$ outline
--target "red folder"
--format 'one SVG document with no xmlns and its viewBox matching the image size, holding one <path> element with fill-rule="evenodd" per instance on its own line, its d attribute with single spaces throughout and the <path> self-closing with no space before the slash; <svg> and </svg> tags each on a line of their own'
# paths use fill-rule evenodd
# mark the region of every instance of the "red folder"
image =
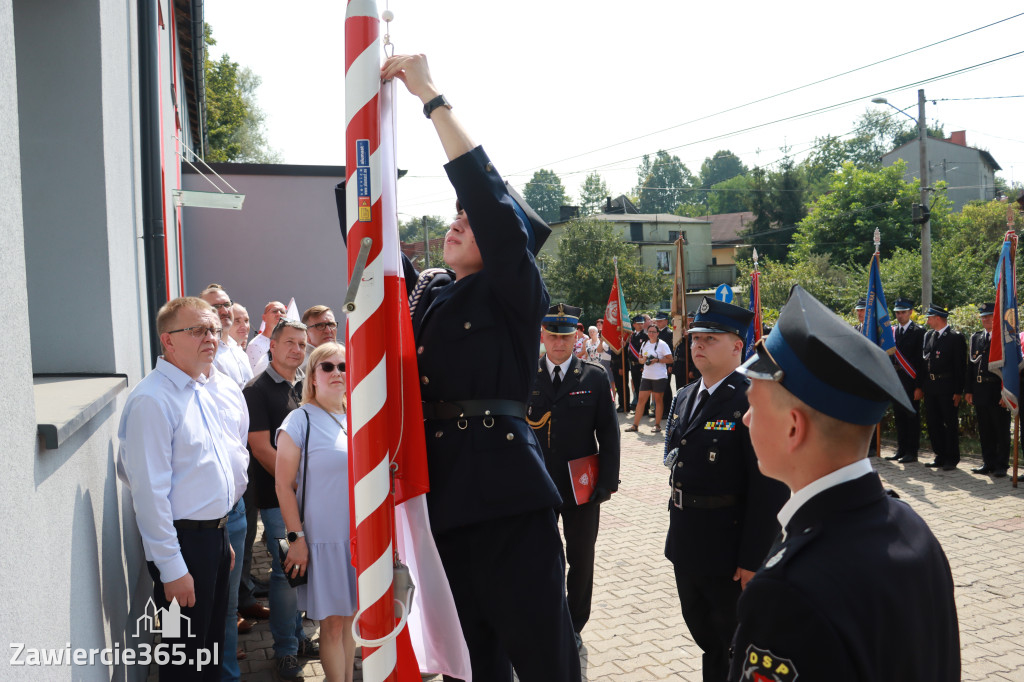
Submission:
<svg viewBox="0 0 1024 682">
<path fill-rule="evenodd" d="M 576 503 L 579 505 L 589 502 L 597 482 L 599 467 L 597 454 L 588 456 L 569 461 L 568 466 L 573 487 L 573 491 Z"/>
</svg>

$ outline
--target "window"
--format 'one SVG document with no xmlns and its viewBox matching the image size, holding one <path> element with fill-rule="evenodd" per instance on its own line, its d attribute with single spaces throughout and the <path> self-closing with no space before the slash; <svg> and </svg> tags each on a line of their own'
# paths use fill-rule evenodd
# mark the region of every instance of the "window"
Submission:
<svg viewBox="0 0 1024 682">
<path fill-rule="evenodd" d="M 680 231 L 676 230 L 669 230 L 668 233 L 670 242 L 674 242 L 678 239 L 680 235 Z"/>
<path fill-rule="evenodd" d="M 635 242 L 639 242 L 644 241 L 643 234 L 643 223 L 638 222 L 630 223 L 630 240 Z"/>
<path fill-rule="evenodd" d="M 717 257 L 712 257 L 712 265 L 717 265 Z"/>
<path fill-rule="evenodd" d="M 662 272 L 667 273 L 671 273 L 670 260 L 670 251 L 656 251 L 657 263 L 657 269 Z"/>
</svg>

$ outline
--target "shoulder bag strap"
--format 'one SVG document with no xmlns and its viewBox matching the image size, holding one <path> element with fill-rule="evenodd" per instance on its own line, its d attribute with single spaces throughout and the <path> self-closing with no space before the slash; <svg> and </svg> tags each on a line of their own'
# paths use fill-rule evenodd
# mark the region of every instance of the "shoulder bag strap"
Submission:
<svg viewBox="0 0 1024 682">
<path fill-rule="evenodd" d="M 308 449 L 311 426 L 310 417 L 309 413 L 303 408 L 301 408 L 305 415 L 307 423 L 307 427 L 305 437 L 303 448 L 303 477 L 302 475 L 303 485 L 302 498 L 300 502 L 300 524 L 304 522 L 304 505 L 306 494 L 306 488 L 308 465 Z"/>
</svg>

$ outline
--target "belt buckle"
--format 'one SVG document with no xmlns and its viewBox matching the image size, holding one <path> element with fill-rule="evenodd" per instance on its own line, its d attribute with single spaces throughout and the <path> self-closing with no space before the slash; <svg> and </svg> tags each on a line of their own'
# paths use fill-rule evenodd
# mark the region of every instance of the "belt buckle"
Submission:
<svg viewBox="0 0 1024 682">
<path fill-rule="evenodd" d="M 934 381 L 936 380 L 935 375 L 934 373 L 929 373 L 929 376 L 930 380 Z"/>
<path fill-rule="evenodd" d="M 672 489 L 671 499 L 672 503 L 676 508 L 681 509 L 683 508 L 682 499 L 682 492 L 679 488 Z"/>
<path fill-rule="evenodd" d="M 468 421 L 466 418 L 462 418 L 457 421 L 457 427 L 461 430 L 465 430 L 468 426 Z"/>
<path fill-rule="evenodd" d="M 218 529 L 221 529 L 225 527 L 227 523 L 227 516 L 225 516 L 220 519 L 217 526 Z"/>
</svg>

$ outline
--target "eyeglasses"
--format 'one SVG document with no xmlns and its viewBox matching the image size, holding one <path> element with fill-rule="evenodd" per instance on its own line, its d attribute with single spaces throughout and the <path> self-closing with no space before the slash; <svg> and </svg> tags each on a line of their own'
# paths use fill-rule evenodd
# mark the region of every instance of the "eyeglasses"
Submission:
<svg viewBox="0 0 1024 682">
<path fill-rule="evenodd" d="M 203 339 L 207 334 L 211 334 L 215 337 L 220 337 L 222 331 L 222 327 L 208 327 L 200 325 L 169 331 L 167 333 L 187 332 L 196 339 Z"/>
<path fill-rule="evenodd" d="M 318 364 L 317 366 L 325 372 L 328 373 L 333 373 L 336 369 L 341 372 L 345 372 L 345 361 L 337 364 L 325 361 Z"/>
<path fill-rule="evenodd" d="M 230 309 L 233 305 L 233 301 L 230 300 L 224 303 L 217 303 L 209 304 L 215 309 Z"/>
<path fill-rule="evenodd" d="M 328 321 L 309 325 L 309 328 L 317 329 L 322 331 L 328 329 L 335 330 L 338 326 L 338 322 L 332 322 Z"/>
</svg>

